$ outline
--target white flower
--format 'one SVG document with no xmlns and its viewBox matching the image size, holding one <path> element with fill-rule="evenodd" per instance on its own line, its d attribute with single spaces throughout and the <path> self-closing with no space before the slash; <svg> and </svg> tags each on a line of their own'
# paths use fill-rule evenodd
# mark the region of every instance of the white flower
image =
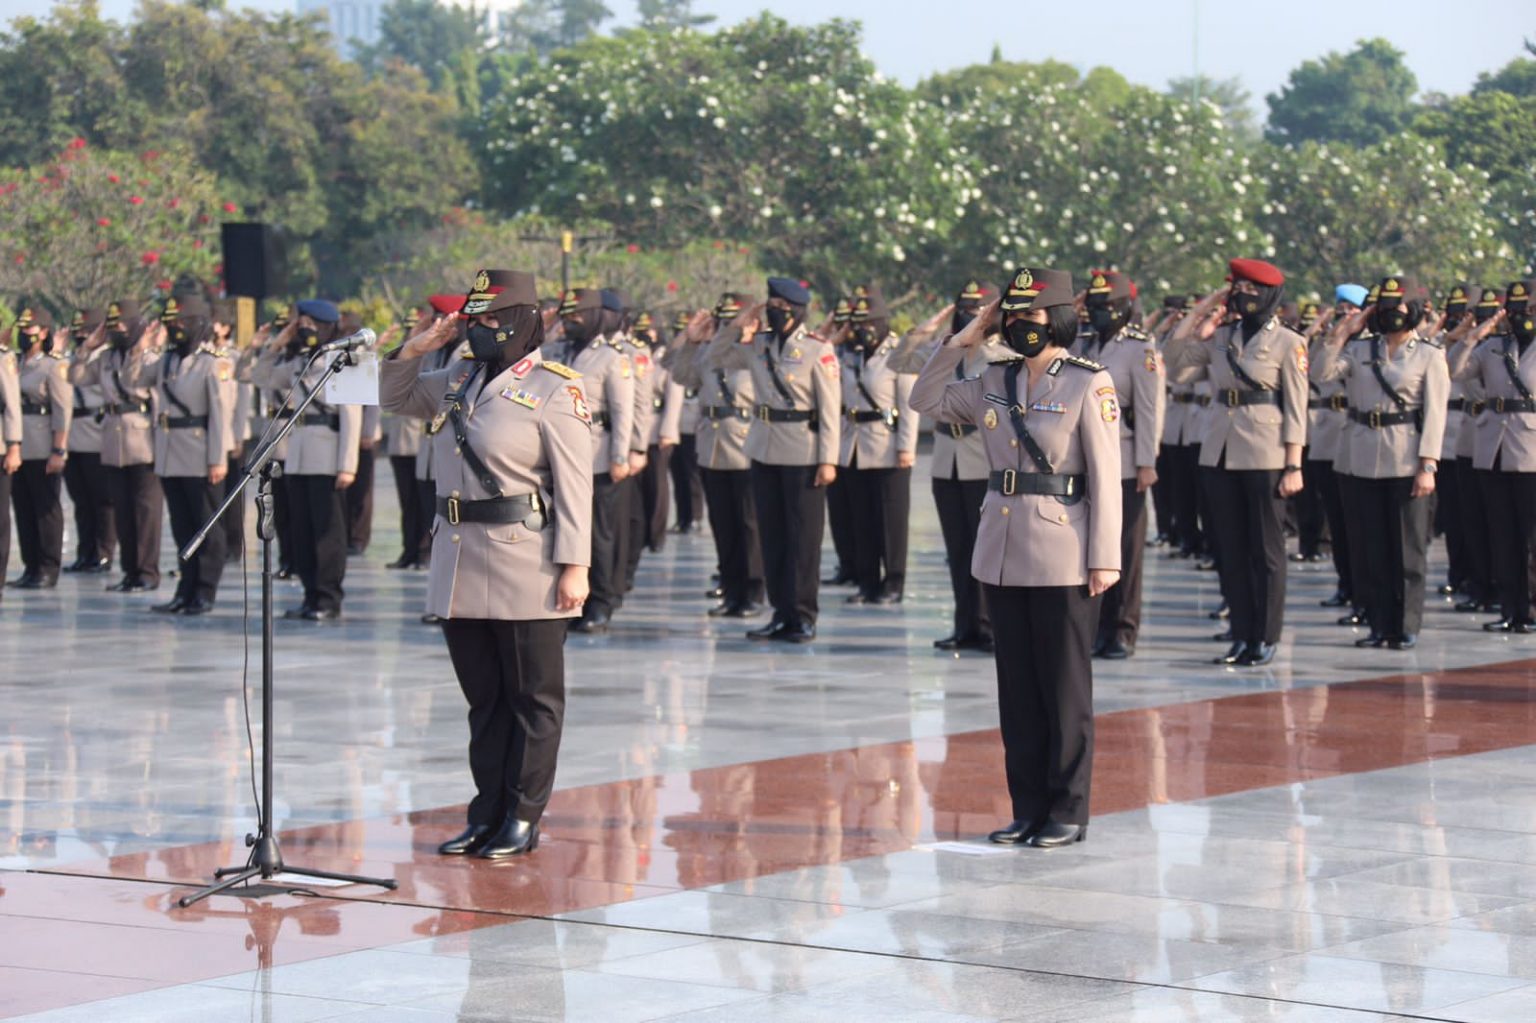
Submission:
<svg viewBox="0 0 1536 1023">
<path fill-rule="evenodd" d="M 1164 173 L 1169 176 L 1174 176 L 1178 173 L 1178 169 L 1175 165 L 1169 164 L 1164 166 Z"/>
<path fill-rule="evenodd" d="M 649 201 L 651 207 L 658 209 L 664 205 L 664 200 L 659 196 L 653 195 Z"/>
</svg>

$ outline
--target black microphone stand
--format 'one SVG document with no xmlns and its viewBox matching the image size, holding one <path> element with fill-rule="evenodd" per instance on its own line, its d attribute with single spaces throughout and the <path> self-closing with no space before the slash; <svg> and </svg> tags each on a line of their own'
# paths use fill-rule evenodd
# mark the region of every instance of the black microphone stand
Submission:
<svg viewBox="0 0 1536 1023">
<path fill-rule="evenodd" d="M 354 359 L 350 350 L 338 350 L 314 387 L 307 392 L 296 410 L 285 418 L 279 413 L 281 428 L 274 437 L 264 443 L 242 469 L 242 479 L 179 555 L 183 564 L 192 558 L 229 508 L 239 501 L 248 485 L 256 481 L 257 532 L 262 544 L 261 600 L 262 634 L 262 793 L 257 834 L 246 836 L 245 844 L 254 850 L 245 865 L 216 869 L 214 883 L 178 900 L 177 905 L 183 908 L 259 876 L 265 882 L 280 873 L 379 886 L 393 891 L 399 886 L 397 881 L 285 866 L 272 824 L 274 777 L 274 648 L 273 543 L 275 536 L 271 482 L 282 473 L 274 458 L 275 451 L 323 389 L 327 381 Z M 294 389 L 303 390 L 301 373 Z"/>
</svg>

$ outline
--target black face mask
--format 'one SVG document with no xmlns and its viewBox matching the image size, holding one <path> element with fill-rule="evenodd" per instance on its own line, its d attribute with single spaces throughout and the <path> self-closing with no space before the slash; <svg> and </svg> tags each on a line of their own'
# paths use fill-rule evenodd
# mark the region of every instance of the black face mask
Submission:
<svg viewBox="0 0 1536 1023">
<path fill-rule="evenodd" d="M 1444 326 L 1444 330 L 1451 330 L 1461 323 L 1467 314 L 1466 306 L 1462 304 L 1447 307 L 1446 312 Z"/>
<path fill-rule="evenodd" d="M 794 314 L 789 310 L 770 306 L 766 311 L 766 319 L 770 329 L 780 341 L 784 340 L 793 332 L 796 322 Z"/>
<path fill-rule="evenodd" d="M 110 343 L 113 348 L 120 350 L 126 349 L 129 344 L 129 333 L 126 328 L 120 325 L 109 328 L 108 333 L 108 338 Z"/>
<path fill-rule="evenodd" d="M 867 350 L 871 350 L 878 346 L 880 339 L 875 329 L 867 324 L 853 328 L 853 338 L 858 345 Z"/>
<path fill-rule="evenodd" d="M 641 331 L 635 333 L 634 337 L 636 341 L 645 345 L 654 345 L 656 341 L 654 333 L 650 331 Z"/>
<path fill-rule="evenodd" d="M 1107 306 L 1093 306 L 1088 309 L 1090 323 L 1100 337 L 1106 339 L 1114 335 L 1122 325 L 1121 317 L 1115 310 Z"/>
<path fill-rule="evenodd" d="M 956 335 L 972 322 L 979 314 L 979 309 L 974 307 L 957 307 L 952 316 L 951 332 Z"/>
<path fill-rule="evenodd" d="M 1497 306 L 1492 307 L 1478 307 L 1473 310 L 1474 323 L 1480 324 L 1497 315 L 1499 310 Z"/>
<path fill-rule="evenodd" d="M 1024 320 L 1014 320 L 1003 327 L 1003 340 L 1010 349 L 1028 358 L 1038 356 L 1045 349 L 1049 342 L 1049 326 Z"/>
<path fill-rule="evenodd" d="M 497 329 L 477 322 L 471 322 L 467 328 L 466 334 L 472 358 L 481 362 L 492 362 L 498 359 L 501 349 L 501 343 L 505 335 Z"/>
<path fill-rule="evenodd" d="M 1373 331 L 1380 334 L 1396 334 L 1408 329 L 1409 319 L 1408 312 L 1400 307 L 1379 307 L 1371 313 L 1370 324 Z"/>
<path fill-rule="evenodd" d="M 1536 335 L 1536 319 L 1530 309 L 1526 307 L 1508 311 L 1508 324 L 1511 333 L 1515 338 L 1523 350 Z"/>
<path fill-rule="evenodd" d="M 577 344 L 584 344 L 592 338 L 592 331 L 588 324 L 571 318 L 564 318 L 562 321 L 565 338 Z"/>
<path fill-rule="evenodd" d="M 300 347 L 311 348 L 318 346 L 318 332 L 315 328 L 309 327 L 300 327 L 295 334 Z"/>
<path fill-rule="evenodd" d="M 192 342 L 192 335 L 182 323 L 177 322 L 167 325 L 167 337 L 173 347 L 183 350 L 190 347 Z"/>
<path fill-rule="evenodd" d="M 1262 299 L 1257 295 L 1234 291 L 1228 298 L 1227 306 L 1229 310 L 1245 320 L 1258 316 L 1263 308 Z"/>
</svg>

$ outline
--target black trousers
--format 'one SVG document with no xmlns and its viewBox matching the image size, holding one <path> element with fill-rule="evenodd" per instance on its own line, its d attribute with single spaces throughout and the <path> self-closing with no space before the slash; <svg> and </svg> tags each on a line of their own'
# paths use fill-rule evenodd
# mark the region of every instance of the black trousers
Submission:
<svg viewBox="0 0 1536 1023">
<path fill-rule="evenodd" d="M 374 490 L 376 459 L 374 449 L 359 449 L 357 468 L 354 483 L 344 493 L 347 530 L 347 545 L 349 549 L 360 553 L 366 550 L 370 543 L 374 508 Z"/>
<path fill-rule="evenodd" d="M 1368 574 L 1371 568 L 1364 555 L 1368 541 L 1363 534 L 1366 524 L 1359 486 L 1359 478 L 1335 471 L 1335 481 L 1338 492 L 1344 534 L 1347 538 L 1345 559 L 1349 577 L 1349 594 L 1352 606 L 1358 609 L 1364 609 L 1364 596 L 1369 587 Z"/>
<path fill-rule="evenodd" d="M 23 460 L 13 480 L 12 498 L 19 551 L 25 574 L 50 582 L 56 581 L 61 569 L 64 518 L 61 500 L 62 475 L 49 475 L 46 471 L 47 459 Z"/>
<path fill-rule="evenodd" d="M 178 551 L 184 547 L 213 513 L 222 498 L 222 486 L 216 487 L 204 477 L 161 477 L 161 485 L 173 535 Z M 185 600 L 200 600 L 210 603 L 214 602 L 225 562 L 226 538 L 223 529 L 217 528 L 210 531 L 204 543 L 190 561 L 180 563 L 175 596 Z"/>
<path fill-rule="evenodd" d="M 1119 580 L 1102 596 L 1096 638 L 1105 642 L 1115 639 L 1132 648 L 1137 641 L 1141 619 L 1143 569 L 1147 515 L 1146 494 L 1136 491 L 1136 479 L 1121 479 L 1122 522 L 1121 555 L 1122 568 Z"/>
<path fill-rule="evenodd" d="M 622 604 L 624 576 L 627 554 L 627 508 L 623 482 L 615 483 L 608 472 L 594 475 L 592 534 L 592 563 L 590 573 L 590 594 L 586 604 L 587 613 L 602 611 L 610 614 Z"/>
<path fill-rule="evenodd" d="M 119 546 L 121 567 L 126 579 L 141 582 L 151 587 L 158 586 L 160 579 L 159 560 L 164 499 L 159 479 L 149 464 L 121 467 L 104 467 L 111 495 Z"/>
<path fill-rule="evenodd" d="M 279 569 L 292 571 L 295 567 L 290 487 L 279 477 L 272 488 L 273 504 L 273 529 L 275 534 Z"/>
<path fill-rule="evenodd" d="M 672 483 L 677 526 L 680 531 L 687 531 L 704 517 L 705 490 L 702 479 L 702 470 L 697 461 L 696 434 L 682 434 L 677 447 L 672 453 L 669 466 Z"/>
<path fill-rule="evenodd" d="M 987 481 L 933 478 L 932 490 L 943 539 L 955 606 L 953 634 L 961 639 L 991 639 L 992 624 L 981 584 L 970 574 L 975 540 L 979 528 L 981 507 L 986 495 Z"/>
<path fill-rule="evenodd" d="M 1282 629 L 1286 580 L 1286 559 L 1282 520 L 1283 502 L 1276 493 L 1280 470 L 1234 470 L 1218 467 L 1205 470 L 1211 508 L 1210 523 L 1218 552 L 1218 570 L 1221 576 L 1223 594 L 1229 604 L 1231 629 L 1235 641 L 1277 643 Z"/>
<path fill-rule="evenodd" d="M 755 498 L 750 470 L 701 469 L 702 485 L 707 496 L 707 512 L 716 550 L 724 602 L 728 604 L 759 603 L 764 599 L 764 568 Z"/>
<path fill-rule="evenodd" d="M 653 444 L 649 449 L 647 467 L 640 480 L 640 488 L 646 516 L 646 545 L 652 552 L 660 552 L 664 547 L 671 507 L 671 495 L 669 486 L 670 464 L 676 453 L 673 447 L 664 448 Z"/>
<path fill-rule="evenodd" d="M 1206 545 L 1201 523 L 1199 445 L 1165 446 L 1167 474 L 1165 479 L 1160 468 L 1160 482 L 1165 482 L 1171 498 L 1173 523 L 1170 535 L 1180 551 L 1195 553 L 1203 551 Z"/>
<path fill-rule="evenodd" d="M 1291 499 L 1294 509 L 1297 527 L 1299 553 L 1306 557 L 1313 557 L 1320 553 L 1327 531 L 1328 524 L 1321 489 L 1316 480 L 1317 468 L 1326 465 L 1331 472 L 1331 464 L 1308 458 L 1309 449 L 1304 447 L 1302 464 L 1304 485 L 1302 491 Z"/>
<path fill-rule="evenodd" d="M 1506 472 L 1499 469 L 1497 459 L 1494 470 L 1482 472 L 1486 512 L 1490 525 L 1494 572 L 1497 581 L 1504 617 L 1520 621 L 1532 621 L 1533 584 L 1531 578 L 1532 556 L 1536 549 L 1536 473 Z"/>
<path fill-rule="evenodd" d="M 1340 479 L 1329 460 L 1308 460 L 1303 463 L 1304 491 L 1314 491 L 1324 518 L 1329 539 L 1332 559 L 1338 581 L 1338 590 L 1347 598 L 1353 600 L 1355 591 L 1350 534 L 1346 519 L 1340 487 Z M 1302 552 L 1309 553 L 1304 540 Z"/>
<path fill-rule="evenodd" d="M 905 586 L 909 536 L 911 468 L 857 468 L 839 471 L 848 475 L 850 504 L 853 512 L 853 575 L 861 593 L 871 598 L 886 594 L 901 594 Z"/>
<path fill-rule="evenodd" d="M 344 596 L 343 584 L 347 557 L 346 514 L 343 492 L 336 489 L 336 477 L 329 475 L 285 476 L 290 500 L 293 568 L 305 587 L 304 605 L 320 610 L 339 610 Z"/>
<path fill-rule="evenodd" d="M 854 504 L 851 479 L 852 469 L 839 468 L 837 478 L 825 490 L 826 514 L 832 537 L 839 576 L 854 578 L 856 566 Z"/>
<path fill-rule="evenodd" d="M 1353 483 L 1365 571 L 1361 596 L 1373 632 L 1389 638 L 1418 633 L 1422 623 L 1431 510 L 1430 498 L 1411 498 L 1412 477 L 1378 479 L 1354 478 Z"/>
<path fill-rule="evenodd" d="M 1157 482 L 1150 488 L 1155 519 L 1156 534 L 1160 537 L 1169 538 L 1174 536 L 1173 515 L 1173 497 L 1169 490 L 1168 478 L 1169 466 L 1173 456 L 1170 447 L 1161 444 L 1155 462 L 1155 470 L 1157 474 Z"/>
<path fill-rule="evenodd" d="M 449 618 L 441 624 L 453 666 L 469 707 L 469 760 L 476 793 L 469 805 L 468 820 L 471 825 L 499 825 L 509 814 L 533 824 L 540 820 L 552 793 L 562 729 L 565 699 L 563 646 L 569 623 L 563 619 L 518 621 Z"/>
<path fill-rule="evenodd" d="M 416 492 L 422 532 L 421 546 L 418 560 L 421 565 L 429 565 L 432 545 L 431 529 L 436 517 L 436 499 L 435 480 L 416 480 Z"/>
<path fill-rule="evenodd" d="M 104 559 L 111 560 L 116 547 L 116 530 L 108 481 L 103 469 L 99 452 L 72 452 L 67 462 L 64 473 L 64 484 L 72 503 L 77 543 L 77 559 L 83 563 L 94 564 Z"/>
<path fill-rule="evenodd" d="M 814 625 L 817 617 L 821 548 L 827 505 L 821 489 L 814 486 L 816 466 L 772 465 L 753 461 L 751 472 L 758 515 L 766 586 L 776 621 Z"/>
<path fill-rule="evenodd" d="M 3 589 L 9 565 L 12 526 L 11 497 L 13 486 L 13 476 L 0 468 L 0 592 Z M 0 447 L 2 453 L 4 447 Z"/>
<path fill-rule="evenodd" d="M 1491 528 L 1488 520 L 1481 473 L 1474 468 L 1471 457 L 1459 457 L 1450 462 L 1442 462 L 1441 477 L 1449 471 L 1456 477 L 1455 499 L 1460 505 L 1458 513 L 1464 569 L 1462 581 L 1466 596 L 1482 603 L 1493 603 L 1500 598 L 1493 578 Z"/>
<path fill-rule="evenodd" d="M 1086 587 L 1002 587 L 987 585 L 983 588 L 993 617 L 1000 725 L 1004 744 L 1007 782 L 1015 820 L 1041 823 L 1047 820 L 1081 825 L 1088 823 L 1094 734 L 1092 696 L 1091 639 L 1099 615 L 1098 598 L 1089 598 Z"/>
<path fill-rule="evenodd" d="M 245 512 L 247 497 L 244 496 L 226 511 L 220 522 L 225 538 L 225 562 L 238 562 L 243 554 L 245 543 Z M 243 452 L 238 455 L 232 452 L 227 461 L 227 473 L 225 482 L 221 486 L 219 496 L 220 503 L 238 486 L 243 468 Z"/>
<path fill-rule="evenodd" d="M 415 456 L 390 456 L 389 461 L 401 514 L 402 550 L 400 560 L 408 564 L 416 564 L 419 560 L 426 524 L 423 520 L 421 504 L 417 495 L 416 481 L 414 476 Z"/>
</svg>

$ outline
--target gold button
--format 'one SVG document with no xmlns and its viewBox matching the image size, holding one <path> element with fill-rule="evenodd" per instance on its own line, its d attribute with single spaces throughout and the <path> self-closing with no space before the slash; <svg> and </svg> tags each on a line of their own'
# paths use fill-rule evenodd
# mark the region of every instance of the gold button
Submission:
<svg viewBox="0 0 1536 1023">
<path fill-rule="evenodd" d="M 1064 523 L 1068 522 L 1068 518 L 1064 513 L 1057 518 L 1060 523 Z"/>
<path fill-rule="evenodd" d="M 1001 513 L 1006 516 L 1010 514 L 1010 509 L 1006 506 L 1001 507 Z"/>
<path fill-rule="evenodd" d="M 461 449 L 456 446 L 454 450 L 455 455 L 461 455 Z"/>
<path fill-rule="evenodd" d="M 461 493 L 457 490 L 453 490 L 450 496 L 454 498 L 461 498 Z"/>
<path fill-rule="evenodd" d="M 450 540 L 454 543 L 459 543 L 461 538 L 459 534 L 453 534 Z"/>
<path fill-rule="evenodd" d="M 1017 447 L 1019 443 L 1017 439 L 1013 439 L 1009 441 L 1012 447 Z"/>
</svg>

